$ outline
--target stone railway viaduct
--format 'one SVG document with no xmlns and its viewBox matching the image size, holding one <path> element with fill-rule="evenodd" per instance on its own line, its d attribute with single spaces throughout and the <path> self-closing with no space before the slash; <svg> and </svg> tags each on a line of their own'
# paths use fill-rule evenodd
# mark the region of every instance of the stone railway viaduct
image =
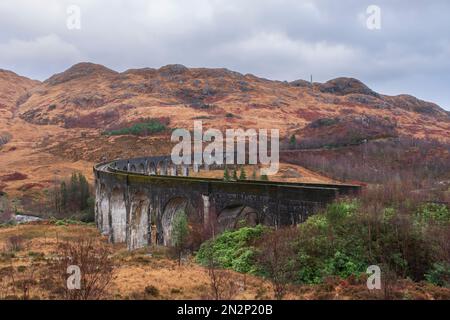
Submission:
<svg viewBox="0 0 450 320">
<path fill-rule="evenodd" d="M 360 186 L 341 184 L 324 184 L 290 183 L 271 181 L 224 181 L 220 179 L 197 177 L 189 177 L 190 170 L 198 171 L 209 168 L 203 166 L 199 167 L 177 166 L 173 165 L 169 156 L 156 156 L 112 161 L 94 166 L 96 196 L 95 215 L 98 228 L 114 243 L 126 243 L 130 251 L 152 244 L 171 245 L 172 221 L 177 210 L 181 208 L 186 210 L 190 222 L 200 224 L 207 228 L 216 228 L 222 230 L 236 226 L 239 221 L 245 220 L 277 227 L 284 225 L 294 225 L 302 222 L 321 207 L 338 196 L 360 192 Z M 226 209 L 250 206 L 254 212 L 245 215 L 244 211 Z"/>
</svg>

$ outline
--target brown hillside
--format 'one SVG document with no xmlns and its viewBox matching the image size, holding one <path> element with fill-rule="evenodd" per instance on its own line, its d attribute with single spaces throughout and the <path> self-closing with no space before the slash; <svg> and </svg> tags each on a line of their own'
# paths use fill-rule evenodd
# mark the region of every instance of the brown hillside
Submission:
<svg viewBox="0 0 450 320">
<path fill-rule="evenodd" d="M 32 80 L 18 75 L 13 72 L 1 69 L 0 70 L 0 120 L 5 119 L 11 117 L 16 108 L 17 104 L 22 100 L 26 98 L 27 93 L 30 89 L 39 84 L 39 81 Z"/>
<path fill-rule="evenodd" d="M 448 140 L 450 136 L 450 117 L 448 113 L 436 105 L 407 95 L 387 96 L 375 92 L 358 80 L 350 78 L 338 78 L 322 84 L 300 80 L 292 82 L 273 81 L 224 69 L 188 68 L 181 65 L 170 65 L 159 68 L 131 69 L 120 73 L 92 63 L 79 63 L 43 82 L 38 82 L 21 77 L 7 71 L 0 71 L 0 177 L 17 172 L 28 177 L 24 180 L 7 181 L 5 191 L 13 193 L 29 185 L 50 187 L 53 180 L 69 175 L 74 170 L 80 170 L 90 177 L 92 164 L 103 159 L 170 152 L 170 131 L 143 137 L 129 136 L 103 136 L 102 131 L 127 127 L 146 118 L 169 119 L 169 128 L 192 128 L 194 119 L 202 119 L 205 127 L 228 128 L 279 128 L 281 135 L 289 136 L 295 134 L 300 138 L 324 139 L 328 136 L 341 135 L 352 143 L 355 130 L 365 138 L 386 137 L 385 129 L 389 129 L 389 134 Z M 313 124 L 321 119 L 339 119 L 336 124 L 318 127 Z"/>
</svg>

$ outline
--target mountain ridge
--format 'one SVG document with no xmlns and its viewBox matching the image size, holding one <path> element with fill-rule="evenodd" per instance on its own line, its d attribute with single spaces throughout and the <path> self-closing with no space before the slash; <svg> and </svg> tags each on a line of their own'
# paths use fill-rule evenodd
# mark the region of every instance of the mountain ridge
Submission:
<svg viewBox="0 0 450 320">
<path fill-rule="evenodd" d="M 357 79 L 342 77 L 322 83 L 310 83 L 304 80 L 290 82 L 264 79 L 251 74 L 243 74 L 223 68 L 190 68 L 180 65 L 167 65 L 157 69 L 151 68 L 130 69 L 120 72 L 92 63 L 79 63 L 41 82 L 28 79 L 7 71 L 0 72 L 0 137 L 3 142 L 0 148 L 0 177 L 16 172 L 28 177 L 24 180 L 2 182 L 6 191 L 15 192 L 50 187 L 55 179 L 68 177 L 74 171 L 80 171 L 90 178 L 93 163 L 108 159 L 170 153 L 170 128 L 193 128 L 194 120 L 202 120 L 204 128 L 216 128 L 222 130 L 229 128 L 279 129 L 283 140 L 293 136 L 304 141 L 309 146 L 340 145 L 387 137 L 408 136 L 425 139 L 450 140 L 450 115 L 440 107 L 408 95 L 390 96 L 375 92 Z M 164 119 L 169 131 L 146 136 L 125 135 L 113 136 L 103 135 L 105 131 L 129 127 L 148 119 Z"/>
</svg>

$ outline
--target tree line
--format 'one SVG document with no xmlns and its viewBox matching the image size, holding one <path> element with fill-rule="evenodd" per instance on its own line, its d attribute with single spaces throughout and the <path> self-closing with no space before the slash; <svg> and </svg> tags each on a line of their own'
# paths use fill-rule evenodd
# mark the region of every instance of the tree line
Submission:
<svg viewBox="0 0 450 320">
<path fill-rule="evenodd" d="M 94 202 L 89 184 L 85 176 L 81 173 L 73 173 L 68 181 L 62 181 L 54 190 L 51 196 L 55 213 L 60 216 L 64 216 L 68 214 L 81 213 L 85 213 L 87 217 L 88 215 L 90 222 L 94 215 Z"/>
</svg>

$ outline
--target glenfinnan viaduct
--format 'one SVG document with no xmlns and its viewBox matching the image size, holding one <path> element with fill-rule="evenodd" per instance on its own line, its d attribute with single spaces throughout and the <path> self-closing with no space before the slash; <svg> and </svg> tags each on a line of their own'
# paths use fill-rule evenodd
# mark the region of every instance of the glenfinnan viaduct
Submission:
<svg viewBox="0 0 450 320">
<path fill-rule="evenodd" d="M 170 156 L 159 156 L 115 161 L 99 164 L 94 167 L 96 191 L 96 224 L 103 234 L 108 235 L 111 242 L 118 243 L 125 242 L 130 250 L 144 247 L 150 244 L 171 245 L 172 220 L 177 210 L 184 209 L 190 222 L 202 224 L 206 227 L 214 223 L 219 230 L 235 227 L 239 221 L 245 220 L 272 226 L 293 225 L 303 222 L 310 215 L 316 212 L 320 207 L 336 198 L 339 195 L 359 192 L 359 186 L 339 184 L 314 184 L 248 180 L 240 181 L 226 181 L 219 179 L 196 177 L 189 177 L 189 169 L 196 171 L 206 168 L 198 167 L 176 166 L 171 163 Z M 244 216 L 243 211 L 225 209 L 247 206 L 254 210 L 252 216 Z"/>
</svg>

